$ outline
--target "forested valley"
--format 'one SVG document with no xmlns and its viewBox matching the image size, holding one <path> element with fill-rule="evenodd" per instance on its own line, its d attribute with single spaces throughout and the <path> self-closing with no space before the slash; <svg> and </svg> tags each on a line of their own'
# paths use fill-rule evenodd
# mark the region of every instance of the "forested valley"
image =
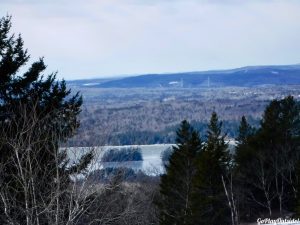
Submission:
<svg viewBox="0 0 300 225">
<path fill-rule="evenodd" d="M 212 112 L 216 111 L 223 122 L 223 131 L 227 134 L 228 138 L 237 138 L 240 119 L 244 115 L 252 126 L 258 127 L 264 110 L 271 100 L 285 97 L 292 94 L 298 101 L 300 94 L 300 86 L 295 85 L 285 86 L 249 87 L 204 88 L 146 89 L 139 89 L 91 88 L 72 86 L 73 91 L 80 91 L 83 95 L 83 101 L 82 112 L 79 116 L 81 123 L 76 135 L 65 144 L 71 146 L 119 145 L 135 145 L 146 144 L 175 143 L 176 135 L 176 130 L 182 120 L 187 119 L 198 130 L 202 133 L 206 132 L 208 123 Z"/>
</svg>

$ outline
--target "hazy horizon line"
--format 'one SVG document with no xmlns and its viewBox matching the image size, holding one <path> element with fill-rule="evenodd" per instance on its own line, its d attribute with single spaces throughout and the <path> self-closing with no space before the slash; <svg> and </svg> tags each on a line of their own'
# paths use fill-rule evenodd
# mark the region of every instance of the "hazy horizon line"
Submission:
<svg viewBox="0 0 300 225">
<path fill-rule="evenodd" d="M 209 72 L 218 72 L 225 71 L 236 70 L 253 67 L 272 67 L 291 66 L 300 66 L 300 61 L 299 63 L 283 64 L 265 64 L 247 65 L 235 67 L 223 68 L 217 69 L 197 70 L 190 70 L 167 72 L 147 73 L 147 72 L 127 74 L 121 74 L 107 75 L 91 76 L 86 78 L 76 79 L 64 79 L 67 81 L 76 81 L 85 80 L 104 79 L 117 79 L 129 77 L 134 77 L 146 75 L 155 75 L 174 74 L 187 73 L 204 72 L 202 73 Z"/>
</svg>

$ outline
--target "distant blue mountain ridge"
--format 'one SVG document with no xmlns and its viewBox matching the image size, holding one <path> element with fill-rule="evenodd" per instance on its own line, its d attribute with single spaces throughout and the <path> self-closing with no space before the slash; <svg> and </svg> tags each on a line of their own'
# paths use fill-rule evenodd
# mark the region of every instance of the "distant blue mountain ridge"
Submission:
<svg viewBox="0 0 300 225">
<path fill-rule="evenodd" d="M 294 65 L 261 66 L 251 66 L 227 70 L 204 71 L 198 72 L 186 72 L 162 74 L 147 74 L 135 76 L 130 76 L 121 78 L 105 79 L 94 79 L 82 80 L 66 81 L 69 85 L 81 87 L 114 88 L 188 88 L 221 87 L 237 86 L 242 87 L 248 87 L 272 85 L 300 85 L 300 64 L 296 64 Z"/>
</svg>

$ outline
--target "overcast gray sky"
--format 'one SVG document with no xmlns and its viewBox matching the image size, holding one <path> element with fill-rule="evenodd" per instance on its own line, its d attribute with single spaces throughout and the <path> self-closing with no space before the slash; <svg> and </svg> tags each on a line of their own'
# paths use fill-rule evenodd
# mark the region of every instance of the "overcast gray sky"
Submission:
<svg viewBox="0 0 300 225">
<path fill-rule="evenodd" d="M 129 74 L 158 73 L 233 68 L 247 65 L 290 64 L 300 63 L 300 0 L 294 0 L 26 0 L 0 0 L 0 12 L 2 16 L 9 14 L 13 16 L 13 32 L 21 33 L 33 61 L 43 55 L 48 66 L 48 71 L 58 71 L 59 78 L 72 79 L 114 76 Z"/>
</svg>

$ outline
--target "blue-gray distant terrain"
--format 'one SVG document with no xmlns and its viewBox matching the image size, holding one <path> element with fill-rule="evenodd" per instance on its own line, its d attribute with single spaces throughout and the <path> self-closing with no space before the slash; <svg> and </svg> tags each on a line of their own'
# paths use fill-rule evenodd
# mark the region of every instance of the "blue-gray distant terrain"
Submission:
<svg viewBox="0 0 300 225">
<path fill-rule="evenodd" d="M 84 80 L 68 81 L 69 85 L 81 87 L 116 88 L 176 88 L 180 87 L 187 88 L 212 87 L 225 87 L 232 86 L 247 87 L 271 85 L 300 85 L 300 64 L 295 65 L 277 66 L 252 66 L 235 69 L 226 70 L 195 72 L 174 73 L 166 74 L 149 74 L 119 78 L 109 79 L 94 79 Z"/>
</svg>

